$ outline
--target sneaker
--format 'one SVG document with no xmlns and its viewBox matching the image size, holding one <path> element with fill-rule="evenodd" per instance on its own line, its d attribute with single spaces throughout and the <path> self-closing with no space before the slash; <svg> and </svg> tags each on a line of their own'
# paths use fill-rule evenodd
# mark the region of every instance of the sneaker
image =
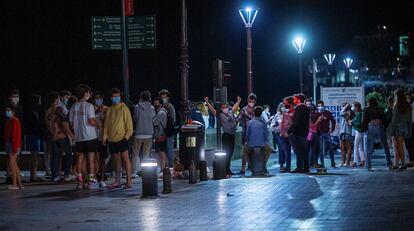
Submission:
<svg viewBox="0 0 414 231">
<path fill-rule="evenodd" d="M 102 182 L 99 182 L 99 187 L 102 188 L 106 188 L 107 186 L 105 182 L 104 181 L 100 181 Z"/>
<path fill-rule="evenodd" d="M 19 190 L 20 188 L 18 186 L 14 185 L 9 185 L 8 188 L 8 190 Z"/>
<path fill-rule="evenodd" d="M 73 179 L 69 176 L 65 176 L 64 181 L 65 182 L 71 182 Z"/>
<path fill-rule="evenodd" d="M 60 179 L 60 177 L 58 176 L 54 178 L 53 181 L 55 183 L 59 183 Z"/>
<path fill-rule="evenodd" d="M 91 180 L 89 182 L 89 189 L 97 189 L 101 186 L 100 185 L 95 179 Z"/>
</svg>

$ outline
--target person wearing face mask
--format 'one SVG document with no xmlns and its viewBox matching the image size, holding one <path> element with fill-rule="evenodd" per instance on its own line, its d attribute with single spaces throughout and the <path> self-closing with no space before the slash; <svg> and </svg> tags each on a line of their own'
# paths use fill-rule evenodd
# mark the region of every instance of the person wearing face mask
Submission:
<svg viewBox="0 0 414 231">
<path fill-rule="evenodd" d="M 174 105 L 170 102 L 171 95 L 169 91 L 166 89 L 164 89 L 158 92 L 160 93 L 158 94 L 162 101 L 162 106 L 166 109 L 167 113 L 167 121 L 169 117 L 174 125 L 175 125 L 177 121 L 176 120 L 176 114 Z M 171 169 L 173 167 L 174 147 L 174 136 L 172 136 L 167 138 L 167 155 L 169 166 Z"/>
<path fill-rule="evenodd" d="M 336 122 L 335 119 L 332 114 L 325 106 L 323 101 L 318 101 L 318 110 L 322 117 L 322 119 L 319 123 L 318 128 L 320 132 L 320 147 L 322 147 L 322 154 L 324 157 L 327 150 L 328 150 L 330 157 L 331 161 L 331 165 L 332 167 L 336 167 L 336 165 L 334 157 L 335 150 L 334 149 L 332 140 L 331 135 L 334 131 L 336 126 Z M 320 163 L 324 166 L 324 162 Z M 323 158 L 320 160 L 322 161 L 325 159 Z"/>
<path fill-rule="evenodd" d="M 257 100 L 257 96 L 253 93 L 252 93 L 250 94 L 249 94 L 247 102 L 248 102 L 248 105 L 241 109 L 239 114 L 236 119 L 236 122 L 240 122 L 243 129 L 242 132 L 242 140 L 243 150 L 242 165 L 241 172 L 240 170 L 239 174 L 244 175 L 245 173 L 246 165 L 248 161 L 248 156 L 249 148 L 246 142 L 246 137 L 247 125 L 248 121 L 249 121 L 254 118 L 254 108 L 256 104 Z"/>
<path fill-rule="evenodd" d="M 347 103 L 344 103 L 343 107 L 340 113 L 341 118 L 340 125 L 340 137 L 341 159 L 341 166 L 345 166 L 345 167 L 350 165 L 352 150 L 351 146 L 352 136 L 352 120 L 354 116 L 354 112 L 351 109 L 351 105 Z"/>
<path fill-rule="evenodd" d="M 97 121 L 99 125 L 96 129 L 97 136 L 98 142 L 98 151 L 99 163 L 97 179 L 99 184 L 99 187 L 104 188 L 108 187 L 107 186 L 105 182 L 105 172 L 106 166 L 109 160 L 109 155 L 107 146 L 103 145 L 102 141 L 103 129 L 102 129 L 104 124 L 106 111 L 108 110 L 108 107 L 104 105 L 104 96 L 103 92 L 99 91 L 95 91 L 94 94 L 95 112 Z"/>
<path fill-rule="evenodd" d="M 67 115 L 69 111 L 67 107 L 67 105 L 68 101 L 72 94 L 68 91 L 66 90 L 62 90 L 59 94 L 59 102 L 58 107 L 61 107 L 62 110 L 65 115 Z"/>
<path fill-rule="evenodd" d="M 95 154 L 98 150 L 96 127 L 100 126 L 96 118 L 94 106 L 88 102 L 91 95 L 91 90 L 89 86 L 85 84 L 79 84 L 76 89 L 77 95 L 79 100 L 71 107 L 69 114 L 69 120 L 75 134 L 75 150 L 77 157 L 76 168 L 78 184 L 78 189 L 87 188 L 99 188 L 99 185 L 95 178 Z M 87 158 L 88 172 L 88 180 L 85 180 L 82 166 L 85 158 Z"/>
<path fill-rule="evenodd" d="M 280 162 L 280 172 L 283 173 L 290 173 L 291 167 L 291 152 L 293 141 L 289 136 L 287 131 L 289 130 L 292 125 L 293 121 L 294 107 L 293 97 L 289 96 L 290 97 L 285 97 L 283 100 L 283 106 L 281 109 L 283 113 L 282 116 L 282 120 L 280 124 L 280 137 L 282 150 L 278 154 L 283 156 L 282 157 Z"/>
<path fill-rule="evenodd" d="M 231 160 L 233 155 L 235 144 L 235 140 L 237 127 L 237 123 L 234 115 L 234 111 L 238 108 L 241 102 L 241 97 L 237 96 L 237 102 L 236 102 L 230 110 L 228 103 L 222 103 L 220 106 L 221 111 L 220 115 L 220 123 L 223 128 L 223 132 L 222 137 L 223 148 L 226 152 L 226 167 L 227 175 L 235 175 L 231 170 Z M 212 105 L 208 102 L 208 98 L 206 96 L 205 101 L 209 109 L 215 117 L 217 116 L 217 112 Z"/>
<path fill-rule="evenodd" d="M 354 111 L 355 115 L 352 121 L 352 126 L 355 131 L 354 148 L 354 162 L 352 166 L 352 167 L 359 166 L 364 166 L 365 164 L 365 158 L 363 140 L 364 134 L 362 128 L 362 110 L 361 103 L 357 102 L 354 102 L 352 107 L 351 110 Z"/>
<path fill-rule="evenodd" d="M 153 117 L 154 135 L 155 150 L 158 155 L 159 155 L 160 161 L 160 168 L 161 172 L 162 172 L 164 168 L 168 166 L 168 159 L 166 155 L 167 149 L 167 139 L 166 135 L 165 130 L 167 123 L 167 110 L 163 107 L 161 98 L 158 97 L 154 99 L 154 105 L 156 112 L 156 114 L 154 118 Z"/>
<path fill-rule="evenodd" d="M 131 163 L 129 157 L 129 139 L 133 133 L 133 126 L 132 117 L 129 109 L 125 103 L 121 101 L 120 89 L 114 88 L 111 91 L 111 96 L 112 106 L 108 108 L 105 119 L 103 133 L 102 143 L 108 146 L 114 162 L 115 172 L 115 181 L 107 187 L 111 189 L 121 187 L 121 159 L 125 168 L 127 181 L 123 189 L 128 189 L 132 188 L 131 169 Z"/>
<path fill-rule="evenodd" d="M 21 146 L 21 128 L 19 120 L 14 114 L 16 111 L 16 107 L 12 104 L 8 104 L 5 109 L 6 120 L 4 136 L 5 142 L 5 150 L 8 155 L 8 159 L 9 167 L 11 171 L 12 178 L 11 183 L 8 187 L 9 190 L 16 190 L 24 188 L 21 181 L 21 175 L 20 170 L 17 163 L 17 156 L 20 152 Z"/>
</svg>

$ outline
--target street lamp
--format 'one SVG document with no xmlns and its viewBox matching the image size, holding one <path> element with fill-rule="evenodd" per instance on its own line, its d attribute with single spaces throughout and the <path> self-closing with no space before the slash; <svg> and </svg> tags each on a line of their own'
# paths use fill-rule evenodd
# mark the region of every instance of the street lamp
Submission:
<svg viewBox="0 0 414 231">
<path fill-rule="evenodd" d="M 336 54 L 335 56 L 335 54 L 328 53 L 330 54 L 324 54 L 324 57 L 325 59 L 328 64 L 328 65 L 332 65 L 335 59 Z"/>
<path fill-rule="evenodd" d="M 350 76 L 349 69 L 353 62 L 353 59 L 348 57 L 343 60 L 343 61 L 345 65 L 346 69 L 345 76 L 345 83 L 348 84 L 349 84 L 349 80 Z"/>
<path fill-rule="evenodd" d="M 299 55 L 299 62 L 300 80 L 300 92 L 303 93 L 303 84 L 302 67 L 302 54 L 304 47 L 306 43 L 306 40 L 303 38 L 299 36 L 292 41 L 292 43 L 293 45 L 297 51 Z"/>
<path fill-rule="evenodd" d="M 248 87 L 247 85 L 248 94 L 252 93 L 253 91 L 253 82 L 252 77 L 253 79 L 252 72 L 252 45 L 251 32 L 251 28 L 254 22 L 258 12 L 258 9 L 254 9 L 250 7 L 247 7 L 243 9 L 239 9 L 239 13 L 245 25 L 247 33 L 247 81 Z"/>
</svg>

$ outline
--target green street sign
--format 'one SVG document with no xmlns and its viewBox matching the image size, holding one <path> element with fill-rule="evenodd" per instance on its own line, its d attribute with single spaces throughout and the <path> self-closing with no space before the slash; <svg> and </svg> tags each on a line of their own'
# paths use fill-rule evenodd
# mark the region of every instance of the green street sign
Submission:
<svg viewBox="0 0 414 231">
<path fill-rule="evenodd" d="M 92 30 L 92 49 L 97 50 L 120 50 L 121 48 L 122 37 L 121 30 L 121 17 L 105 16 L 92 16 L 91 20 Z M 127 36 L 128 48 L 131 49 L 156 48 L 155 16 L 135 16 L 133 17 L 127 17 Z"/>
</svg>

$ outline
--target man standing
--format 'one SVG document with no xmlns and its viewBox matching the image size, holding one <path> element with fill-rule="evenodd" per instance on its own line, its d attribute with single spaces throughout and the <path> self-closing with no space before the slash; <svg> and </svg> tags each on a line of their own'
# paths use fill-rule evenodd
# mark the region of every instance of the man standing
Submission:
<svg viewBox="0 0 414 231">
<path fill-rule="evenodd" d="M 406 148 L 409 154 L 409 158 L 410 162 L 408 164 L 407 162 L 407 167 L 413 167 L 414 165 L 414 131 L 411 135 L 411 137 L 407 138 L 405 141 Z M 411 125 L 413 130 L 414 128 L 414 101 L 413 103 L 409 93 L 406 93 L 405 96 L 407 101 L 411 106 L 413 110 L 412 111 L 412 123 Z"/>
<path fill-rule="evenodd" d="M 155 98 L 154 101 L 154 105 L 156 112 L 156 114 L 153 120 L 154 132 L 154 136 L 155 150 L 158 155 L 159 155 L 161 173 L 163 169 L 169 165 L 168 160 L 166 155 L 167 147 L 167 138 L 165 132 L 165 128 L 167 124 L 167 110 L 163 107 L 161 98 Z"/>
<path fill-rule="evenodd" d="M 107 111 L 105 118 L 103 137 L 102 142 L 104 144 L 108 143 L 110 152 L 112 156 L 114 162 L 115 170 L 115 181 L 107 187 L 112 189 L 121 187 L 121 156 L 125 167 L 127 180 L 126 184 L 123 189 L 128 189 L 132 188 L 131 171 L 131 163 L 129 157 L 129 144 L 128 139 L 132 136 L 133 130 L 133 126 L 131 114 L 128 108 L 125 103 L 121 102 L 120 90 L 116 88 L 111 90 L 111 97 L 112 105 Z"/>
<path fill-rule="evenodd" d="M 331 135 L 334 131 L 336 126 L 336 122 L 331 112 L 324 106 L 324 102 L 322 101 L 318 101 L 318 109 L 322 117 L 322 119 L 320 123 L 318 128 L 320 132 L 320 140 L 322 149 L 322 155 L 324 158 L 326 150 L 330 151 L 329 152 L 332 167 L 336 167 L 336 165 L 334 157 L 334 152 L 332 140 Z M 324 162 L 320 163 L 324 166 Z M 323 158 L 320 160 L 322 161 L 325 159 Z"/>
<path fill-rule="evenodd" d="M 155 110 L 151 103 L 151 95 L 149 91 L 145 91 L 140 93 L 140 102 L 135 106 L 134 111 L 135 135 L 133 143 L 132 164 L 132 176 L 136 178 L 138 169 L 139 173 L 141 171 L 140 160 L 139 156 L 142 149 L 143 159 L 148 159 L 150 156 L 152 143 L 154 132 L 153 119 L 155 115 Z"/>
<path fill-rule="evenodd" d="M 255 107 L 254 111 L 254 115 L 255 117 L 248 122 L 246 132 L 246 141 L 247 145 L 252 152 L 253 150 L 251 149 L 256 148 L 260 148 L 260 153 L 265 156 L 265 148 L 267 144 L 268 135 L 268 131 L 266 123 L 261 119 L 261 116 L 263 111 L 262 107 L 257 106 L 259 107 Z"/>
<path fill-rule="evenodd" d="M 61 107 L 61 109 L 66 116 L 69 112 L 68 108 L 67 110 L 67 105 L 68 101 L 71 96 L 71 92 L 70 92 L 66 90 L 62 90 L 59 94 L 59 102 L 58 107 Z"/>
<path fill-rule="evenodd" d="M 96 119 L 94 106 L 87 102 L 91 95 L 91 90 L 89 86 L 85 84 L 81 84 L 77 86 L 76 90 L 79 101 L 73 105 L 69 113 L 69 120 L 73 128 L 75 135 L 75 150 L 77 157 L 76 169 L 77 171 L 78 189 L 80 189 L 84 186 L 91 188 L 98 188 L 99 186 L 95 178 L 95 154 L 98 150 L 97 145 L 97 134 L 95 128 L 99 126 L 99 124 Z M 85 154 L 87 156 L 88 164 L 88 182 L 86 183 L 82 173 L 82 168 Z"/>
<path fill-rule="evenodd" d="M 170 92 L 166 89 L 164 89 L 159 92 L 159 97 L 161 98 L 163 107 L 166 109 L 167 113 L 167 122 L 169 116 L 175 126 L 176 123 L 176 116 L 175 107 L 170 102 L 170 96 L 171 98 Z M 174 154 L 174 136 L 172 136 L 167 138 L 167 155 L 169 166 L 170 167 L 172 167 L 173 160 Z"/>
<path fill-rule="evenodd" d="M 248 105 L 241 109 L 240 113 L 239 114 L 236 119 L 236 122 L 241 122 L 242 128 L 243 128 L 242 133 L 243 156 L 242 159 L 242 168 L 240 172 L 238 172 L 242 175 L 246 174 L 245 173 L 246 164 L 248 161 L 248 156 L 249 148 L 246 141 L 246 137 L 247 125 L 248 121 L 249 121 L 254 118 L 254 109 L 257 101 L 257 97 L 254 93 L 250 93 L 252 94 L 249 94 L 248 99 L 247 98 Z"/>
<path fill-rule="evenodd" d="M 99 124 L 99 126 L 95 128 L 97 133 L 98 139 L 98 149 L 99 163 L 98 178 L 99 186 L 102 188 L 106 188 L 107 186 L 105 182 L 105 173 L 106 165 L 109 160 L 109 156 L 107 148 L 107 146 L 102 143 L 103 130 L 103 126 L 105 122 L 105 115 L 108 108 L 108 107 L 104 105 L 104 96 L 103 92 L 99 91 L 95 91 L 94 93 L 95 111 L 97 120 Z"/>
<path fill-rule="evenodd" d="M 310 112 L 308 107 L 304 104 L 305 96 L 301 93 L 294 95 L 294 103 L 296 106 L 293 116 L 293 123 L 288 132 L 289 135 L 292 136 L 293 146 L 292 146 L 297 158 L 297 168 L 292 172 L 297 173 L 309 173 L 309 153 L 307 153 L 306 144 L 306 138 L 308 134 L 309 130 L 309 116 Z"/>
</svg>

